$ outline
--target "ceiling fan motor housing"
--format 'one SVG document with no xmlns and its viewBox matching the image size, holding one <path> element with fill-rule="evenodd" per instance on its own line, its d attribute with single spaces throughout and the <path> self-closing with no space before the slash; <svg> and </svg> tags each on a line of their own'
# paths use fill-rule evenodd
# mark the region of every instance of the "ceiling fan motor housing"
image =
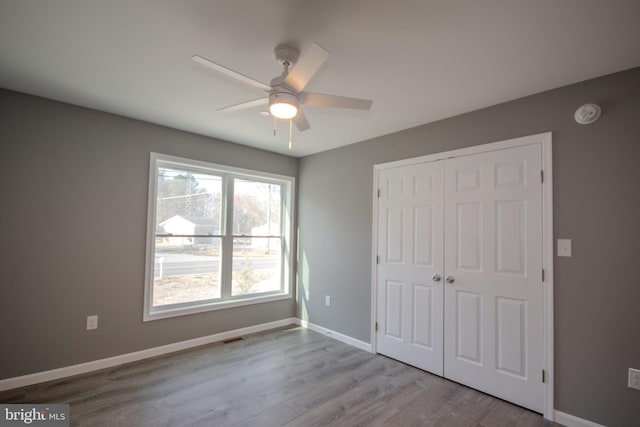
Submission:
<svg viewBox="0 0 640 427">
<path fill-rule="evenodd" d="M 299 101 L 298 96 L 292 93 L 284 91 L 280 91 L 274 90 L 269 95 L 269 104 L 278 103 L 285 103 L 299 107 Z"/>
</svg>

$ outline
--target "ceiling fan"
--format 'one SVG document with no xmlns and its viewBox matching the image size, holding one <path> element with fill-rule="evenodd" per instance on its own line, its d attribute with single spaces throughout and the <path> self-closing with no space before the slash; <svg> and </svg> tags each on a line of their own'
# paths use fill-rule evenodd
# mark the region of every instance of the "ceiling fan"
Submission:
<svg viewBox="0 0 640 427">
<path fill-rule="evenodd" d="M 301 105 L 345 108 L 366 110 L 370 109 L 373 101 L 362 99 L 302 91 L 329 56 L 328 52 L 318 44 L 314 43 L 300 56 L 300 51 L 296 47 L 286 44 L 278 45 L 274 51 L 276 59 L 280 62 L 284 69 L 282 74 L 272 79 L 269 85 L 259 81 L 198 55 L 191 56 L 192 60 L 226 76 L 231 77 L 245 84 L 259 89 L 266 92 L 268 96 L 221 108 L 217 111 L 230 112 L 262 105 L 268 105 L 270 114 L 275 118 L 291 120 L 301 132 L 311 128 L 308 122 Z"/>
</svg>

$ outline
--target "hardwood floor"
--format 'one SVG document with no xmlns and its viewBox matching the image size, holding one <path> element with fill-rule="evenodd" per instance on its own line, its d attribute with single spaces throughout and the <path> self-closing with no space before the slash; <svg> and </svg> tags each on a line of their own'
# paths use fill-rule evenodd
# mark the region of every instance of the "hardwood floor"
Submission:
<svg viewBox="0 0 640 427">
<path fill-rule="evenodd" d="M 72 426 L 438 426 L 545 426 L 558 425 L 544 420 L 540 415 L 385 357 L 368 353 L 315 332 L 301 328 L 291 327 L 245 337 L 241 340 L 210 345 L 144 361 L 70 378 L 12 390 L 0 392 L 0 403 L 69 403 Z"/>
</svg>

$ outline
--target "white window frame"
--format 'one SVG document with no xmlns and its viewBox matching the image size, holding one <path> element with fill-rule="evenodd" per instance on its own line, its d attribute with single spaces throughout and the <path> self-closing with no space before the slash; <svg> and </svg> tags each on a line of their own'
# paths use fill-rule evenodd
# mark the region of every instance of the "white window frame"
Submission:
<svg viewBox="0 0 640 427">
<path fill-rule="evenodd" d="M 150 152 L 150 158 L 147 221 L 143 322 L 210 311 L 292 298 L 293 258 L 293 224 L 295 185 L 295 177 L 233 167 L 158 153 Z M 231 271 L 232 259 L 231 254 L 234 236 L 231 228 L 232 224 L 231 217 L 233 210 L 233 179 L 255 180 L 261 182 L 271 182 L 281 186 L 282 210 L 281 217 L 282 237 L 282 286 L 280 291 L 229 297 L 154 307 L 153 302 L 154 269 L 155 257 L 157 189 L 159 167 L 173 167 L 180 170 L 223 176 L 223 184 L 226 188 L 223 193 L 226 197 L 225 209 L 222 213 L 224 228 L 221 232 L 222 250 L 228 254 L 221 258 L 222 268 Z"/>
</svg>

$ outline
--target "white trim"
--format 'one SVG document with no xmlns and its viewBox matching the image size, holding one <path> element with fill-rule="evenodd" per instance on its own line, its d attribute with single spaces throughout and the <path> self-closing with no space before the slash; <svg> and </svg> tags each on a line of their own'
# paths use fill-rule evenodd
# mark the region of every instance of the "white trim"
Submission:
<svg viewBox="0 0 640 427">
<path fill-rule="evenodd" d="M 568 427 L 604 427 L 606 426 L 584 419 L 582 419 L 573 415 L 557 410 L 555 410 L 555 422 L 564 425 Z"/>
<path fill-rule="evenodd" d="M 551 140 L 551 132 L 547 132 L 539 134 L 515 138 L 501 141 L 482 144 L 454 150 L 436 153 L 418 157 L 406 159 L 374 165 L 374 169 L 376 173 L 380 170 L 401 167 L 430 162 L 438 160 L 442 160 L 453 157 L 458 157 L 471 155 L 521 146 L 530 145 L 534 143 L 544 143 Z M 531 142 L 536 139 L 540 141 Z"/>
<path fill-rule="evenodd" d="M 155 239 L 150 238 L 155 234 L 154 226 L 156 219 L 156 206 L 157 186 L 156 167 L 157 161 L 161 154 L 150 152 L 149 169 L 147 211 L 147 227 L 145 239 L 145 266 L 144 289 L 143 312 L 143 322 L 151 320 L 148 316 L 152 309 L 151 281 L 153 280 L 154 270 Z"/>
<path fill-rule="evenodd" d="M 545 272 L 545 278 L 543 285 L 544 324 L 543 329 L 543 368 L 545 372 L 546 381 L 543 386 L 544 404 L 543 416 L 547 419 L 553 421 L 555 416 L 554 409 L 554 369 L 553 362 L 554 358 L 553 301 L 553 230 L 552 155 L 552 132 L 548 132 L 539 134 L 479 145 L 407 159 L 374 165 L 372 241 L 372 254 L 371 313 L 371 351 L 375 353 L 377 346 L 375 324 L 377 317 L 377 278 L 376 257 L 378 253 L 377 217 L 378 205 L 377 192 L 379 188 L 379 175 L 381 170 L 395 168 L 481 153 L 534 144 L 539 144 L 542 149 L 542 157 L 541 162 L 544 173 L 544 178 L 542 190 L 542 201 L 543 205 L 542 220 L 543 245 L 542 266 Z"/>
<path fill-rule="evenodd" d="M 278 174 L 256 170 L 241 168 L 188 158 L 169 155 L 161 153 L 150 152 L 150 156 L 151 160 L 158 160 L 175 164 L 190 170 L 196 173 L 206 173 L 217 172 L 223 174 L 233 174 L 260 179 L 271 179 L 276 183 L 280 181 L 284 181 L 291 180 L 293 177 L 286 175 Z"/>
<path fill-rule="evenodd" d="M 149 169 L 149 181 L 147 207 L 147 225 L 143 311 L 143 322 L 230 308 L 293 298 L 294 257 L 292 240 L 294 232 L 295 177 L 239 168 L 158 153 L 150 152 Z M 155 229 L 157 197 L 157 170 L 160 164 L 167 164 L 196 173 L 219 174 L 222 178 L 224 187 L 225 180 L 230 187 L 222 193 L 228 200 L 232 191 L 232 180 L 236 178 L 249 178 L 280 185 L 284 193 L 282 197 L 282 234 L 283 250 L 281 254 L 283 258 L 282 271 L 282 286 L 281 291 L 247 297 L 225 296 L 221 299 L 179 304 L 154 308 L 152 304 L 155 243 Z M 223 251 L 227 248 L 227 256 L 223 253 L 222 260 L 230 259 L 232 233 L 230 217 L 233 211 L 232 202 L 226 201 L 227 212 L 222 214 L 227 228 L 221 239 Z M 221 276 L 221 283 L 228 283 L 231 275 L 231 263 L 223 262 Z"/>
<path fill-rule="evenodd" d="M 553 257 L 554 253 L 553 246 L 553 179 L 552 146 L 552 132 L 536 135 L 540 140 L 542 151 L 543 186 L 542 191 L 542 266 L 544 270 L 543 293 L 543 304 L 544 308 L 543 327 L 543 367 L 545 371 L 544 398 L 544 407 L 543 416 L 550 421 L 554 421 L 554 314 L 554 278 Z"/>
<path fill-rule="evenodd" d="M 377 345 L 376 323 L 377 321 L 377 263 L 378 250 L 377 246 L 378 238 L 378 207 L 379 199 L 378 195 L 381 191 L 380 187 L 379 170 L 378 165 L 374 165 L 373 205 L 372 228 L 372 258 L 371 275 L 372 279 L 371 302 L 371 330 L 370 334 L 371 338 L 371 351 L 376 353 Z"/>
<path fill-rule="evenodd" d="M 299 318 L 287 318 L 280 320 L 251 326 L 197 338 L 165 345 L 107 358 L 36 373 L 0 380 L 0 391 L 12 389 L 86 373 L 142 360 L 217 342 L 293 324 L 299 324 Z"/>
<path fill-rule="evenodd" d="M 226 309 L 236 307 L 276 301 L 286 299 L 293 299 L 291 293 L 278 293 L 276 294 L 271 294 L 220 301 L 216 301 L 199 304 L 194 304 L 190 306 L 165 309 L 160 311 L 152 311 L 148 314 L 145 312 L 144 321 L 150 321 L 205 312 Z"/>
<path fill-rule="evenodd" d="M 347 344 L 368 352 L 373 352 L 371 344 L 365 342 L 335 331 L 329 329 L 312 323 L 308 321 L 295 318 L 297 324 L 304 328 L 312 330 L 330 337 Z"/>
</svg>

